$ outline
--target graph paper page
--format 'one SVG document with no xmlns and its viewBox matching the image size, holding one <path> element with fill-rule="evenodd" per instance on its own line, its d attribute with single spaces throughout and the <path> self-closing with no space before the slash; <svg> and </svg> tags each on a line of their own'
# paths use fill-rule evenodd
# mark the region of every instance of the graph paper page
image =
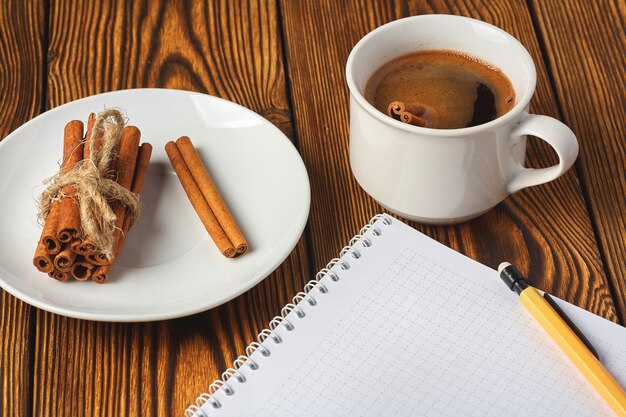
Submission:
<svg viewBox="0 0 626 417">
<path fill-rule="evenodd" d="M 316 306 L 303 301 L 298 305 L 306 315 L 300 319 L 293 311 L 286 318 L 294 327 L 290 332 L 281 325 L 275 330 L 282 340 L 279 344 L 269 339 L 263 343 L 271 353 L 267 358 L 257 351 L 250 358 L 259 366 L 255 371 L 245 364 L 241 369 L 245 382 L 230 378 L 227 383 L 234 393 L 228 396 L 222 388 L 214 395 L 221 407 L 215 408 L 208 403 L 201 407 L 206 416 L 390 416 L 588 416 L 611 415 L 610 409 L 566 357 L 525 310 L 514 294 L 501 281 L 497 272 L 461 255 L 394 219 L 391 225 L 376 222 L 382 233 L 379 237 L 368 231 L 372 246 L 354 245 L 362 256 L 355 260 L 349 253 L 342 257 L 350 266 L 349 270 L 333 267 L 340 280 L 334 282 L 328 274 L 321 281 L 328 291 L 311 290 Z M 567 303 L 559 302 L 595 345 L 605 365 L 624 386 L 626 382 L 626 329 Z"/>
</svg>

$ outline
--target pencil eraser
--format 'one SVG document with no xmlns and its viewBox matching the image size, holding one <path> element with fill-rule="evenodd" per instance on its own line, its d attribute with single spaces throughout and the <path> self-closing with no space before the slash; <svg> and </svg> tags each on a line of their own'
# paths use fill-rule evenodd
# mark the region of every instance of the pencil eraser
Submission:
<svg viewBox="0 0 626 417">
<path fill-rule="evenodd" d="M 498 269 L 498 273 L 501 273 L 502 271 L 502 270 L 511 265 L 509 262 L 503 262 L 499 265 Z"/>
</svg>

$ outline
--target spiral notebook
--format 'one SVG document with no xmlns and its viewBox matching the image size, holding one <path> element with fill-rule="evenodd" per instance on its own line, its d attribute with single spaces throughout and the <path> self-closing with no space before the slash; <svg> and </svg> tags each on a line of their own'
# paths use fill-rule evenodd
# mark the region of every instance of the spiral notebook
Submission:
<svg viewBox="0 0 626 417">
<path fill-rule="evenodd" d="M 234 363 L 186 410 L 186 416 L 303 416 L 513 416 L 590 416 L 611 415 L 611 411 L 590 385 L 526 311 L 513 293 L 501 282 L 498 273 L 440 244 L 390 216 L 378 215 L 311 281 L 293 299 Z M 565 302 L 556 300 L 594 345 L 601 360 L 622 385 L 626 385 L 626 329 Z"/>
</svg>

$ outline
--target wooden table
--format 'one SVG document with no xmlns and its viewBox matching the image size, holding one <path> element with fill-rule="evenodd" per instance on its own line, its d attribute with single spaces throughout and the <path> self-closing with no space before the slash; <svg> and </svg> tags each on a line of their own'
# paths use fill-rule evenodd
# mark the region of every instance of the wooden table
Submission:
<svg viewBox="0 0 626 417">
<path fill-rule="evenodd" d="M 577 134 L 582 151 L 574 168 L 555 182 L 521 191 L 476 220 L 453 227 L 413 226 L 443 243 L 493 268 L 504 258 L 517 263 L 535 285 L 606 318 L 624 324 L 626 309 L 626 51 L 625 2 L 537 0 L 323 1 L 287 0 L 283 1 L 199 2 L 53 1 L 17 0 L 0 3 L 0 138 L 47 109 L 93 94 L 132 87 L 157 87 L 187 89 L 219 96 L 247 106 L 270 120 L 291 138 L 307 165 L 312 191 L 311 213 L 304 236 L 286 262 L 255 288 L 221 307 L 191 317 L 163 322 L 132 324 L 99 323 L 66 318 L 38 310 L 1 291 L 0 326 L 0 416 L 178 416 L 220 374 L 302 285 L 335 254 L 365 221 L 382 209 L 360 189 L 351 173 L 348 160 L 348 94 L 344 76 L 345 61 L 352 46 L 367 32 L 389 21 L 409 15 L 429 13 L 451 13 L 474 17 L 494 24 L 513 34 L 528 48 L 538 67 L 538 87 L 530 110 L 564 120 Z M 555 154 L 539 140 L 530 140 L 528 165 L 545 166 L 555 162 Z"/>
</svg>

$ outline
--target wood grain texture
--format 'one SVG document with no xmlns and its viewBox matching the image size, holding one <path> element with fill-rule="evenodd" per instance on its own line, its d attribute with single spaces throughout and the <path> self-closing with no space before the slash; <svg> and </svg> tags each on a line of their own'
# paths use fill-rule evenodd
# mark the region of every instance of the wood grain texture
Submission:
<svg viewBox="0 0 626 417">
<path fill-rule="evenodd" d="M 351 1 L 339 2 L 326 0 L 317 2 L 295 1 L 281 1 L 285 45 L 287 53 L 288 75 L 290 82 L 297 140 L 308 171 L 311 184 L 312 200 L 309 222 L 314 269 L 321 269 L 375 213 L 381 211 L 380 207 L 363 192 L 353 177 L 349 165 L 348 138 L 349 123 L 347 87 L 345 81 L 344 69 L 348 54 L 361 37 L 376 27 L 404 16 L 405 4 L 400 1 Z"/>
<path fill-rule="evenodd" d="M 352 46 L 365 34 L 379 25 L 407 14 L 435 13 L 452 13 L 471 16 L 494 23 L 517 36 L 528 48 L 538 64 L 539 84 L 532 110 L 554 116 L 558 115 L 526 4 L 522 1 L 468 2 L 419 1 L 413 2 L 369 2 L 356 0 L 338 3 L 330 0 L 317 2 L 282 2 L 289 79 L 292 91 L 297 140 L 311 178 L 312 194 L 312 210 L 309 223 L 312 237 L 313 263 L 317 269 L 336 253 L 357 228 L 382 208 L 361 190 L 350 172 L 348 156 L 348 97 L 344 74 L 345 62 Z M 496 267 L 504 258 L 512 261 L 527 273 L 535 285 L 612 320 L 616 320 L 616 315 L 590 222 L 574 170 L 553 183 L 525 190 L 510 198 L 480 218 L 454 227 L 413 226 L 451 247 L 491 267 Z M 529 148 L 528 158 L 531 166 L 546 166 L 555 162 L 553 152 L 542 144 L 532 142 Z"/>
<path fill-rule="evenodd" d="M 626 117 L 626 55 L 626 4 L 622 1 L 606 1 L 590 2 L 577 0 L 568 2 L 546 1 L 533 1 L 532 5 L 547 54 L 547 59 L 564 119 L 577 135 L 581 148 L 577 165 L 595 226 L 607 273 L 614 292 L 614 298 L 622 319 L 622 323 L 626 324 L 626 217 Z"/>
<path fill-rule="evenodd" d="M 450 13 L 465 15 L 491 22 L 515 35 L 529 49 L 538 67 L 538 88 L 530 110 L 563 119 L 577 133 L 582 147 L 577 168 L 556 182 L 520 192 L 477 220 L 453 227 L 413 226 L 442 242 L 494 268 L 503 258 L 517 263 L 534 284 L 612 320 L 618 319 L 609 287 L 609 279 L 622 317 L 626 317 L 625 161 L 624 31 L 624 2 L 565 2 L 528 0 L 533 14 L 524 1 L 434 0 L 350 0 L 346 2 L 281 0 L 278 7 L 272 0 L 225 1 L 80 1 L 50 1 L 48 107 L 100 92 L 133 87 L 169 87 L 205 92 L 236 101 L 259 112 L 292 137 L 292 126 L 283 60 L 283 41 L 286 48 L 296 140 L 309 171 L 312 188 L 308 254 L 304 240 L 277 271 L 252 290 L 221 307 L 195 316 L 166 322 L 130 324 L 100 323 L 69 319 L 36 310 L 0 290 L 0 416 L 176 416 L 227 367 L 308 278 L 308 272 L 321 268 L 372 215 L 383 210 L 354 181 L 348 163 L 348 105 L 344 69 L 349 50 L 368 31 L 386 22 L 411 14 Z M 0 1 L 0 138 L 37 114 L 45 103 L 46 1 Z M 530 143 L 527 164 L 536 167 L 555 163 L 555 154 L 538 140 Z M 551 78 L 551 86 L 534 29 L 539 28 Z M 596 242 L 578 178 L 588 202 L 601 250 Z"/>
<path fill-rule="evenodd" d="M 0 140 L 22 124 L 38 114 L 41 110 L 43 97 L 44 73 L 45 22 L 43 4 L 36 1 L 18 1 L 0 1 Z M 0 415 L 6 417 L 27 416 L 30 410 L 31 374 L 32 370 L 31 353 L 34 337 L 34 309 L 0 289 Z"/>
<path fill-rule="evenodd" d="M 45 31 L 44 10 L 42 3 L 34 0 L 22 1 L 0 1 L 0 136 L 0 140 L 41 111 L 43 96 L 42 88 L 45 75 L 44 46 Z"/>
<path fill-rule="evenodd" d="M 237 102 L 262 114 L 288 134 L 291 130 L 276 4 L 272 1 L 240 1 L 235 8 L 230 2 L 155 2 L 75 2 L 67 0 L 51 3 L 49 98 L 50 107 L 91 94 L 130 87 L 162 87 L 186 89 L 214 94 Z M 308 277 L 305 244 L 301 241 L 292 254 L 278 270 L 256 287 L 224 306 L 188 318 L 148 324 L 120 324 L 85 322 L 40 312 L 36 341 L 33 410 L 33 416 L 177 416 L 227 368 L 253 338 L 294 294 L 302 288 Z"/>
<path fill-rule="evenodd" d="M 35 309 L 31 307 L 4 291 L 0 289 L 0 415 L 8 417 L 19 417 L 27 415 L 30 405 L 30 391 L 32 382 L 31 378 L 32 366 L 30 352 L 34 338 L 33 332 L 34 316 Z"/>
</svg>

